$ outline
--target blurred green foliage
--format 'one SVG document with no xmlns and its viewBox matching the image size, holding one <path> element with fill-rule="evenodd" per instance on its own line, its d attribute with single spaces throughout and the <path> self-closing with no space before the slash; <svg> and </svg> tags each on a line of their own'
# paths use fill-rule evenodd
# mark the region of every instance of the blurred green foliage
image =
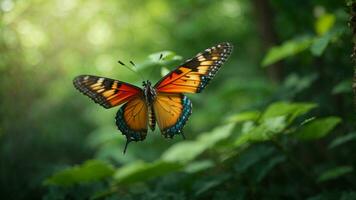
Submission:
<svg viewBox="0 0 356 200">
<path fill-rule="evenodd" d="M 355 150 L 355 112 L 353 107 L 351 84 L 353 72 L 350 57 L 352 49 L 352 35 L 347 26 L 348 15 L 346 2 L 337 0 L 303 0 L 297 1 L 275 0 L 264 1 L 222 0 L 194 0 L 172 1 L 165 0 L 97 1 L 71 0 L 0 0 L 0 70 L 1 112 L 0 141 L 0 191 L 3 199 L 262 199 L 356 199 Z M 193 113 L 184 130 L 187 140 L 176 137 L 172 140 L 161 138 L 159 131 L 150 132 L 144 142 L 130 144 L 127 154 L 122 154 L 125 138 L 115 127 L 114 118 L 117 108 L 105 110 L 76 91 L 72 84 L 72 79 L 79 74 L 90 74 L 113 78 L 139 85 L 142 80 L 138 75 L 117 64 L 118 59 L 128 64 L 131 59 L 136 63 L 139 72 L 154 82 L 180 63 L 206 48 L 223 41 L 230 41 L 235 47 L 233 54 L 209 86 L 201 94 L 188 95 L 194 106 Z M 261 9 L 270 14 L 261 18 Z M 276 70 L 280 76 L 270 76 Z M 165 59 L 158 60 L 161 53 Z"/>
</svg>

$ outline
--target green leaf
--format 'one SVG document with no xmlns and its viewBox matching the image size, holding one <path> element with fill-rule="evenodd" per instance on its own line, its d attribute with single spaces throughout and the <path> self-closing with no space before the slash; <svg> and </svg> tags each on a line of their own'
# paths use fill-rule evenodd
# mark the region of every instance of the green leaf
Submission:
<svg viewBox="0 0 356 200">
<path fill-rule="evenodd" d="M 205 160 L 201 161 L 196 161 L 189 164 L 185 167 L 184 171 L 188 173 L 195 173 L 205 170 L 209 168 L 211 168 L 215 166 L 215 163 L 213 161 L 209 160 Z"/>
<path fill-rule="evenodd" d="M 279 116 L 277 117 L 269 118 L 264 121 L 259 125 L 255 127 L 254 127 L 248 132 L 241 134 L 237 139 L 234 144 L 236 146 L 240 146 L 249 142 L 259 142 L 266 141 L 271 139 L 275 136 L 282 133 L 281 131 L 287 126 L 286 120 L 284 116 Z"/>
<path fill-rule="evenodd" d="M 171 71 L 165 67 L 162 67 L 161 70 L 161 75 L 162 77 L 166 75 Z"/>
<path fill-rule="evenodd" d="M 317 105 L 309 103 L 296 103 L 278 102 L 269 106 L 266 110 L 262 115 L 259 121 L 259 124 L 257 125 L 250 121 L 244 122 L 243 127 L 242 133 L 235 141 L 233 146 L 240 146 L 246 144 L 250 142 L 260 142 L 269 140 L 279 134 L 282 134 L 283 130 L 297 117 L 304 114 L 309 111 Z"/>
<path fill-rule="evenodd" d="M 352 80 L 350 79 L 346 79 L 348 80 L 344 80 L 339 83 L 335 86 L 334 87 L 332 90 L 332 94 L 335 94 L 348 93 L 352 92 Z"/>
<path fill-rule="evenodd" d="M 336 18 L 335 19 L 335 15 L 331 14 L 325 14 L 321 16 L 317 19 L 317 20 L 315 24 L 315 30 L 318 35 L 322 35 L 326 33 L 334 26 Z"/>
<path fill-rule="evenodd" d="M 151 54 L 148 56 L 151 61 L 156 62 L 167 61 L 165 62 L 174 61 L 180 60 L 183 58 L 175 53 L 176 52 L 170 51 L 160 51 L 162 52 L 158 52 Z M 162 54 L 162 58 L 160 60 L 160 58 Z"/>
<path fill-rule="evenodd" d="M 243 123 L 241 131 L 242 134 L 248 133 L 249 132 L 255 128 L 256 128 L 256 123 L 252 121 L 245 121 L 247 122 Z"/>
<path fill-rule="evenodd" d="M 314 39 L 310 49 L 312 54 L 315 56 L 319 56 L 322 55 L 322 54 L 333 37 L 333 35 L 329 32 L 319 37 L 317 37 Z"/>
<path fill-rule="evenodd" d="M 318 182 L 322 182 L 330 180 L 339 178 L 339 177 L 349 173 L 353 171 L 353 167 L 351 166 L 340 166 L 333 168 L 326 171 L 321 174 L 318 178 Z"/>
<path fill-rule="evenodd" d="M 182 60 L 182 57 L 176 54 L 175 52 L 171 51 L 160 51 L 162 52 L 157 52 L 149 55 L 147 59 L 142 63 L 140 65 L 136 66 L 139 70 L 142 70 L 148 68 L 160 66 L 158 67 L 167 66 Z M 160 58 L 162 54 L 162 58 L 160 60 Z"/>
<path fill-rule="evenodd" d="M 338 117 L 329 117 L 325 118 L 317 119 L 309 123 L 302 127 L 296 132 L 295 133 L 296 137 L 303 140 L 313 140 L 321 138 L 327 135 L 335 126 L 341 122 L 341 119 Z"/>
<path fill-rule="evenodd" d="M 239 122 L 252 121 L 257 120 L 261 113 L 258 111 L 246 111 L 248 112 L 244 112 L 238 113 L 229 117 L 228 117 L 227 121 L 230 122 L 241 123 Z"/>
<path fill-rule="evenodd" d="M 239 173 L 244 173 L 250 168 L 255 165 L 262 160 L 267 159 L 274 153 L 275 153 L 275 149 L 272 147 L 264 145 L 257 145 L 252 148 L 250 148 L 242 154 L 241 155 L 235 167 L 235 170 Z"/>
<path fill-rule="evenodd" d="M 316 73 L 311 73 L 305 76 L 301 77 L 294 73 L 290 74 L 284 81 L 284 85 L 287 91 L 293 94 L 296 94 L 311 86 L 316 80 L 318 76 Z"/>
<path fill-rule="evenodd" d="M 344 32 L 344 28 L 336 27 L 319 36 L 314 39 L 310 49 L 312 54 L 315 56 L 321 56 L 324 51 L 329 43 L 336 38 L 337 38 Z"/>
<path fill-rule="evenodd" d="M 209 180 L 205 180 L 201 182 L 198 183 L 200 184 L 195 185 L 195 188 L 200 188 L 196 191 L 195 196 L 198 196 L 218 186 L 224 182 L 232 176 L 228 174 L 221 174 L 217 176 L 215 176 Z"/>
<path fill-rule="evenodd" d="M 148 163 L 140 161 L 136 162 L 128 165 L 126 165 L 118 169 L 115 173 L 114 178 L 117 184 L 129 184 L 137 182 L 141 182 L 144 181 L 171 173 L 180 170 L 182 167 L 182 165 L 178 163 L 169 162 L 161 161 L 157 161 L 152 163 Z"/>
<path fill-rule="evenodd" d="M 282 45 L 273 47 L 270 49 L 264 58 L 262 62 L 262 66 L 264 67 L 268 66 L 288 57 L 295 55 L 309 48 L 313 40 L 313 38 L 309 36 L 305 36 L 300 38 L 290 40 L 283 43 Z"/>
<path fill-rule="evenodd" d="M 316 107 L 316 104 L 310 103 L 296 103 L 280 102 L 276 102 L 269 106 L 263 114 L 261 118 L 262 121 L 265 120 L 269 118 L 280 116 L 286 116 L 288 117 L 287 122 L 289 124 L 297 117 L 298 117 L 308 112 L 312 109 Z"/>
<path fill-rule="evenodd" d="M 309 118 L 308 118 L 302 121 L 300 125 L 301 126 L 303 126 L 315 120 L 317 118 L 315 117 L 311 117 Z"/>
<path fill-rule="evenodd" d="M 346 143 L 348 142 L 356 139 L 356 132 L 352 132 L 354 133 L 347 134 L 336 138 L 329 144 L 328 148 L 331 149 Z"/>
<path fill-rule="evenodd" d="M 347 7 L 352 6 L 353 3 L 355 3 L 355 0 L 346 0 L 346 5 L 349 6 Z"/>
<path fill-rule="evenodd" d="M 229 124 L 225 125 L 216 128 L 212 131 L 208 133 L 201 134 L 196 141 L 185 141 L 178 143 L 174 145 L 164 152 L 161 158 L 162 160 L 170 162 L 187 162 L 192 160 L 202 153 L 206 150 L 212 147 L 217 143 L 222 140 L 230 136 L 231 133 L 234 126 L 233 122 Z"/>
<path fill-rule="evenodd" d="M 276 166 L 281 163 L 285 161 L 286 159 L 286 157 L 282 155 L 281 155 L 273 158 L 269 159 L 265 165 L 263 165 L 262 169 L 259 170 L 257 174 L 257 182 L 261 182 L 268 173 L 269 172 Z"/>
<path fill-rule="evenodd" d="M 208 148 L 212 147 L 219 142 L 229 137 L 232 133 L 232 131 L 235 126 L 235 124 L 234 123 L 231 123 L 224 125 L 214 128 L 211 132 L 204 134 L 199 135 L 198 139 L 197 139 L 199 143 L 201 143 L 205 144 Z"/>
<path fill-rule="evenodd" d="M 283 131 L 284 129 L 287 125 L 286 121 L 286 117 L 284 116 L 279 116 L 277 117 L 269 118 L 265 119 L 265 121 L 261 125 L 265 127 L 265 129 L 271 132 L 276 133 Z"/>
<path fill-rule="evenodd" d="M 56 173 L 49 178 L 45 180 L 44 184 L 51 185 L 66 186 L 70 186 L 74 184 L 88 182 L 96 181 L 109 177 L 114 173 L 114 169 L 113 166 L 103 161 L 97 160 L 89 160 L 84 163 L 84 164 L 66 169 Z"/>
<path fill-rule="evenodd" d="M 208 147 L 208 146 L 203 143 L 202 143 L 195 141 L 183 141 L 185 142 L 180 142 L 172 146 L 167 150 L 164 152 L 161 158 L 162 160 L 170 162 L 176 162 L 174 161 L 181 162 L 187 162 L 192 160 L 205 151 Z"/>
</svg>

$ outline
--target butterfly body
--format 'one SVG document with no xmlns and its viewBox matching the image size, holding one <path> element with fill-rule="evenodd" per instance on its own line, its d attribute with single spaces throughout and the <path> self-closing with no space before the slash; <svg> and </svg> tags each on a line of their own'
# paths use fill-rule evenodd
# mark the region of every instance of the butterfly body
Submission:
<svg viewBox="0 0 356 200">
<path fill-rule="evenodd" d="M 146 102 L 148 105 L 152 105 L 157 95 L 157 94 L 156 90 L 152 86 L 150 81 L 148 80 L 143 82 L 143 90 L 146 101 Z"/>
<path fill-rule="evenodd" d="M 188 60 L 169 73 L 153 86 L 149 80 L 143 82 L 143 89 L 136 86 L 116 80 L 89 75 L 81 75 L 75 78 L 73 83 L 76 88 L 99 104 L 106 108 L 109 108 L 123 104 L 116 115 L 116 124 L 119 130 L 126 136 L 127 140 L 124 153 L 129 142 L 134 141 L 142 141 L 147 137 L 148 128 L 154 131 L 157 124 L 163 136 L 167 138 L 172 138 L 176 135 L 183 135 L 182 130 L 189 118 L 192 112 L 192 102 L 182 93 L 200 93 L 208 84 L 232 52 L 232 45 L 228 43 L 222 43 L 207 49 L 193 58 Z"/>
</svg>

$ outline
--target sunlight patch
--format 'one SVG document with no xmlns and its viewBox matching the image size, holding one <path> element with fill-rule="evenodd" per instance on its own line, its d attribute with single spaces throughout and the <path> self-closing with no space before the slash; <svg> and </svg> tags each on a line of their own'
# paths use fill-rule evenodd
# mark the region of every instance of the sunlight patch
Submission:
<svg viewBox="0 0 356 200">
<path fill-rule="evenodd" d="M 108 24 L 102 21 L 98 21 L 91 26 L 87 34 L 87 38 L 91 44 L 98 46 L 106 45 L 111 38 L 112 34 L 111 28 L 110 28 Z"/>
<path fill-rule="evenodd" d="M 97 70 L 103 72 L 109 72 L 113 69 L 113 65 L 116 64 L 112 61 L 114 60 L 110 55 L 106 54 L 105 55 L 101 55 L 96 58 L 96 62 L 95 60 Z"/>
</svg>

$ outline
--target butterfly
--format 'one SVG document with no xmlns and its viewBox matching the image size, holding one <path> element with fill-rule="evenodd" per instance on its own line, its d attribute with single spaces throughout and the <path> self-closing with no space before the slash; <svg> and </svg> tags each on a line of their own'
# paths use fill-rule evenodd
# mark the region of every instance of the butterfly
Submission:
<svg viewBox="0 0 356 200">
<path fill-rule="evenodd" d="M 228 58 L 232 52 L 233 46 L 229 43 L 225 42 L 214 46 L 205 50 L 194 57 L 184 62 L 162 78 L 153 86 L 149 80 L 143 82 L 143 88 L 138 87 L 121 81 L 108 78 L 89 75 L 80 75 L 74 78 L 73 83 L 78 90 L 105 108 L 111 108 L 117 106 L 122 105 L 116 115 L 116 124 L 118 128 L 127 139 L 124 150 L 125 154 L 128 144 L 132 141 L 143 141 L 146 137 L 149 128 L 154 131 L 157 123 L 163 137 L 173 138 L 176 134 L 184 136 L 182 130 L 190 116 L 192 112 L 192 102 L 182 93 L 200 93 L 214 77 L 222 65 Z"/>
</svg>

